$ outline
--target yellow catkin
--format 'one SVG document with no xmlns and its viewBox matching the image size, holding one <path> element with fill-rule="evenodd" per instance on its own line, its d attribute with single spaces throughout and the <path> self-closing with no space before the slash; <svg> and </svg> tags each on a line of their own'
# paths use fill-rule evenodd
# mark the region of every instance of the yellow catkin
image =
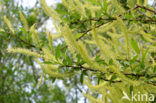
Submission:
<svg viewBox="0 0 156 103">
<path fill-rule="evenodd" d="M 40 0 L 40 2 L 44 10 L 47 14 L 48 15 L 53 19 L 59 21 L 61 20 L 57 12 L 46 4 L 45 0 Z"/>
<path fill-rule="evenodd" d="M 77 9 L 75 5 L 73 0 L 62 0 L 62 2 L 66 8 L 70 11 L 76 10 Z M 69 5 L 70 2 L 70 7 Z"/>
<path fill-rule="evenodd" d="M 123 21 L 120 17 L 117 17 L 117 21 L 120 23 L 120 27 L 123 33 L 124 33 L 124 38 L 125 36 L 124 40 L 125 38 L 126 46 L 125 44 L 126 48 L 127 57 L 129 60 L 130 54 L 130 48 L 128 47 L 130 47 L 129 43 L 130 39 L 128 34 L 127 31 L 128 31 L 126 26 Z"/>
<path fill-rule="evenodd" d="M 61 35 L 59 34 L 49 34 L 52 35 L 52 39 L 55 40 L 61 38 Z"/>
<path fill-rule="evenodd" d="M 27 49 L 21 48 L 10 48 L 9 47 L 8 52 L 13 53 L 17 53 L 24 54 L 29 56 L 40 57 L 42 58 L 44 56 L 39 54 L 39 53 L 31 51 Z"/>
<path fill-rule="evenodd" d="M 91 40 L 85 40 L 84 39 L 85 43 L 90 44 L 96 44 L 95 41 Z"/>
<path fill-rule="evenodd" d="M 56 59 L 54 55 L 52 54 L 50 50 L 46 48 L 42 48 L 44 54 L 44 58 L 48 61 L 56 61 Z"/>
<path fill-rule="evenodd" d="M 8 26 L 11 32 L 14 34 L 14 29 L 11 23 L 7 17 L 5 15 L 4 17 L 4 21 Z"/>
<path fill-rule="evenodd" d="M 150 56 L 150 58 L 152 61 L 152 67 L 154 68 L 155 65 L 156 67 L 156 63 L 153 57 Z"/>
<path fill-rule="evenodd" d="M 76 48 L 78 48 L 78 46 L 75 40 L 74 39 L 74 38 L 71 31 L 70 32 L 69 28 L 65 28 L 67 27 L 61 29 L 63 29 L 62 37 L 63 36 L 67 44 L 70 51 L 73 56 L 73 58 L 76 58 L 76 54 L 75 51 L 76 53 Z"/>
<path fill-rule="evenodd" d="M 94 39 L 96 43 L 99 47 L 104 58 L 107 63 L 110 59 L 113 59 L 114 61 L 115 53 L 113 56 L 113 52 L 112 52 L 109 50 L 107 49 L 111 49 L 109 47 L 111 46 L 107 46 L 103 41 L 99 39 L 98 35 L 96 33 L 95 28 L 93 25 L 92 34 Z"/>
<path fill-rule="evenodd" d="M 122 35 L 123 34 L 119 35 L 113 30 L 115 32 L 111 33 L 110 32 L 106 33 L 111 37 L 112 40 L 109 40 L 110 44 L 111 42 L 112 47 L 114 47 L 116 52 L 118 53 L 115 55 L 119 55 L 119 57 L 123 58 L 123 55 L 121 53 L 121 49 L 119 49 L 120 45 L 119 47 L 119 39 L 124 36 Z M 113 27 L 113 29 L 114 29 L 114 28 Z"/>
<path fill-rule="evenodd" d="M 38 83 L 38 87 L 40 87 L 42 83 L 44 74 L 43 72 Z"/>
<path fill-rule="evenodd" d="M 88 94 L 81 93 L 91 101 L 94 103 L 101 103 L 103 102 L 99 100 Z"/>
<path fill-rule="evenodd" d="M 49 32 L 45 33 L 47 34 L 49 46 L 52 52 L 53 52 L 53 43 L 52 38 L 53 40 L 52 34 L 49 33 Z"/>
<path fill-rule="evenodd" d="M 35 28 L 36 24 L 35 24 L 31 26 L 30 29 L 32 40 L 33 42 L 39 45 L 40 45 L 39 38 L 37 32 L 37 30 Z"/>
<path fill-rule="evenodd" d="M 107 23 L 102 26 L 99 28 L 97 28 L 97 32 L 102 32 L 102 33 L 106 32 L 111 29 L 113 29 L 111 28 L 117 25 L 117 21 L 116 23 L 115 21 L 111 23 Z"/>
<path fill-rule="evenodd" d="M 111 0 L 112 5 L 114 5 L 117 9 L 117 11 L 121 14 L 125 12 L 125 11 L 122 7 L 118 2 L 117 0 Z"/>
<path fill-rule="evenodd" d="M 99 64 L 98 64 L 91 59 L 87 52 L 87 51 L 82 43 L 83 42 L 78 41 L 80 42 L 78 42 L 79 46 L 77 49 L 77 50 L 80 54 L 81 56 L 84 60 L 90 67 L 94 67 L 94 69 L 99 70 L 102 72 L 106 72 L 106 68 L 105 70 L 104 66 L 99 66 Z"/>
<path fill-rule="evenodd" d="M 156 41 L 152 39 L 155 39 L 156 37 L 155 37 L 150 34 L 143 32 L 145 31 L 140 31 L 140 34 L 142 34 L 144 38 L 148 41 L 152 43 L 155 43 L 156 45 Z"/>
<path fill-rule="evenodd" d="M 51 68 L 46 67 L 48 66 L 43 65 L 43 63 L 42 63 L 38 60 L 36 58 L 37 63 L 40 65 L 44 72 L 45 73 L 52 77 L 60 78 L 64 78 L 70 75 L 68 74 L 62 74 L 58 72 L 54 71 L 52 71 L 53 69 Z M 51 69 L 52 69 L 52 70 L 51 70 Z"/>
<path fill-rule="evenodd" d="M 83 4 L 85 8 L 89 9 L 89 10 L 91 13 L 92 17 L 95 17 L 95 12 L 100 10 L 101 8 L 101 7 L 94 5 L 93 5 L 89 2 L 86 0 L 82 1 L 85 3 Z"/>
<path fill-rule="evenodd" d="M 86 85 L 91 89 L 96 90 L 101 92 L 101 90 L 105 90 L 107 88 L 107 84 L 110 84 L 107 82 L 103 82 L 98 85 L 95 85 L 93 86 L 88 78 L 87 77 L 84 81 L 85 86 Z"/>
<path fill-rule="evenodd" d="M 58 70 L 58 66 L 52 64 L 48 64 L 47 67 L 51 70 L 55 71 Z"/>
<path fill-rule="evenodd" d="M 79 1 L 81 0 L 75 0 L 76 6 L 78 7 L 76 7 L 78 12 L 83 16 L 86 17 L 85 8 L 81 2 Z"/>
<path fill-rule="evenodd" d="M 44 64 L 37 60 L 36 60 L 40 65 L 42 68 L 43 69 L 47 71 L 48 70 L 53 71 L 53 72 L 57 70 L 58 70 L 58 66 L 57 66 L 53 64 Z"/>
<path fill-rule="evenodd" d="M 84 1 L 84 7 L 85 7 L 91 11 L 96 12 L 94 11 L 98 11 L 102 8 L 101 7 L 94 5 L 93 5 L 89 2 L 88 1 Z"/>
<path fill-rule="evenodd" d="M 27 21 L 21 11 L 18 13 L 20 14 L 20 18 L 23 24 L 26 31 L 28 31 L 29 27 L 28 29 L 28 25 Z"/>
<path fill-rule="evenodd" d="M 106 69 L 105 71 L 104 67 L 98 65 L 96 62 L 92 61 L 92 60 L 88 54 L 83 44 L 81 43 L 83 42 L 78 41 L 78 44 L 76 41 L 72 34 L 72 33 L 67 26 L 64 28 L 63 27 L 63 31 L 66 31 L 61 35 L 63 35 L 66 41 L 67 45 L 73 49 L 72 51 L 70 52 L 75 52 L 73 50 L 74 50 L 79 53 L 84 60 L 87 64 L 94 67 L 94 69 L 100 70 L 104 72 L 106 72 Z"/>
</svg>

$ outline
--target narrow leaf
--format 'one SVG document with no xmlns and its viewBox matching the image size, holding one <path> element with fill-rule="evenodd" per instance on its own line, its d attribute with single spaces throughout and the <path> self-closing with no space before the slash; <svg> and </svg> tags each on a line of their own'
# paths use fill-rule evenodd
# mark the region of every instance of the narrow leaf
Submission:
<svg viewBox="0 0 156 103">
<path fill-rule="evenodd" d="M 55 56 L 57 60 L 60 56 L 61 52 L 60 48 L 62 46 L 60 44 L 56 47 L 55 52 Z"/>
<path fill-rule="evenodd" d="M 43 79 L 44 74 L 42 74 L 40 78 L 40 80 L 38 84 L 39 88 L 41 86 Z"/>
<path fill-rule="evenodd" d="M 140 54 L 140 50 L 137 42 L 132 38 L 131 41 L 131 45 L 134 50 L 137 54 Z"/>
</svg>

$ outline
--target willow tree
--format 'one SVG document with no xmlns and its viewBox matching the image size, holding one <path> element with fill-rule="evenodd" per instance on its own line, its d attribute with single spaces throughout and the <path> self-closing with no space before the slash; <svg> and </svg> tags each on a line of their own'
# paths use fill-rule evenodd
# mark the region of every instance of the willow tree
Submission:
<svg viewBox="0 0 156 103">
<path fill-rule="evenodd" d="M 63 10 L 61 11 L 57 9 L 56 10 L 50 7 L 46 4 L 45 0 L 40 0 L 42 7 L 48 16 L 52 18 L 57 34 L 52 34 L 48 31 L 42 35 L 46 36 L 48 41 L 46 45 L 42 45 L 41 39 L 36 28 L 35 24 L 31 26 L 28 34 L 28 39 L 32 40 L 32 43 L 25 41 L 23 41 L 35 48 L 38 48 L 38 51 L 31 50 L 23 48 L 15 48 L 13 47 L 8 49 L 8 52 L 13 53 L 20 53 L 29 56 L 33 56 L 38 64 L 42 67 L 43 71 L 39 85 L 41 85 L 43 76 L 47 74 L 51 77 L 59 79 L 64 80 L 72 78 L 76 75 L 80 75 L 80 79 L 81 83 L 88 86 L 89 90 L 87 93 L 81 93 L 86 97 L 93 103 L 128 103 L 143 102 L 145 103 L 150 102 L 154 102 L 155 97 L 156 93 L 156 30 L 156 12 L 153 8 L 148 5 L 148 0 L 129 0 L 125 1 L 125 4 L 120 0 L 62 0 L 63 7 L 62 5 Z M 16 35 L 14 28 L 6 17 L 4 17 L 4 20 L 13 34 Z M 21 18 L 23 22 L 25 29 L 28 29 L 26 21 L 21 14 Z M 57 45 L 53 43 L 57 40 L 62 41 Z M 99 96 L 92 95 L 95 93 L 99 94 Z M 68 15 L 63 14 L 68 12 Z"/>
</svg>

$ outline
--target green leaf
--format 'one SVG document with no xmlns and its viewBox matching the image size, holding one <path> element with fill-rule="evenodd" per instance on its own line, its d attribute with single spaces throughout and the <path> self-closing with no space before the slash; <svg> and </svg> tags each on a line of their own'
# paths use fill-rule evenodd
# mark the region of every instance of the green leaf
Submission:
<svg viewBox="0 0 156 103">
<path fill-rule="evenodd" d="M 156 73 L 156 64 L 154 67 L 154 71 L 152 72 Z"/>
<path fill-rule="evenodd" d="M 67 55 L 66 59 L 68 63 L 68 65 L 72 65 L 72 60 L 69 55 L 68 57 Z"/>
<path fill-rule="evenodd" d="M 60 56 L 61 52 L 60 48 L 62 46 L 60 44 L 56 47 L 55 52 L 55 56 L 57 60 Z"/>
<path fill-rule="evenodd" d="M 107 64 L 104 60 L 100 58 L 100 55 L 97 55 L 95 59 L 96 62 L 100 65 L 100 64 L 107 65 Z"/>
<path fill-rule="evenodd" d="M 107 4 L 106 0 L 103 0 L 103 9 L 106 14 L 107 11 Z"/>
<path fill-rule="evenodd" d="M 67 65 L 67 63 L 66 59 L 63 59 L 63 64 L 66 65 Z"/>
<path fill-rule="evenodd" d="M 47 64 L 51 64 L 53 63 L 49 61 L 45 61 L 42 63 Z"/>
<path fill-rule="evenodd" d="M 133 15 L 129 13 L 128 12 L 125 16 L 126 19 L 130 19 L 133 18 Z"/>
<path fill-rule="evenodd" d="M 74 38 L 77 39 L 81 37 L 81 36 L 85 34 L 82 33 L 79 33 L 75 35 Z"/>
<path fill-rule="evenodd" d="M 131 64 L 135 63 L 136 59 L 137 61 L 138 55 L 137 55 L 133 57 L 131 61 L 130 59 L 130 64 Z"/>
<path fill-rule="evenodd" d="M 112 75 L 111 79 L 110 80 L 111 82 L 117 78 L 117 76 L 116 75 Z"/>
<path fill-rule="evenodd" d="M 114 7 L 112 7 L 110 13 L 109 17 L 110 15 L 110 17 L 113 16 L 116 10 L 116 8 Z"/>
<path fill-rule="evenodd" d="M 54 83 L 56 79 L 57 78 L 52 78 L 52 83 Z"/>
<path fill-rule="evenodd" d="M 100 3 L 96 1 L 99 1 L 97 0 L 89 0 L 92 4 L 96 5 L 100 5 Z"/>
<path fill-rule="evenodd" d="M 81 72 L 80 79 L 80 83 L 83 84 L 84 74 L 85 73 Z"/>
<path fill-rule="evenodd" d="M 110 59 L 109 61 L 109 65 L 113 65 L 113 59 Z"/>
<path fill-rule="evenodd" d="M 2 29 L 0 29 L 0 36 L 4 36 L 4 34 L 8 34 Z"/>
<path fill-rule="evenodd" d="M 149 48 L 148 47 L 144 53 L 143 52 L 142 59 L 142 63 L 143 63 L 148 52 Z"/>
<path fill-rule="evenodd" d="M 129 89 L 130 89 L 130 95 L 132 95 L 133 90 L 133 86 L 131 85 Z"/>
<path fill-rule="evenodd" d="M 87 71 L 83 71 L 84 75 L 88 76 L 88 75 Z"/>
<path fill-rule="evenodd" d="M 82 58 L 80 54 L 78 54 L 77 57 L 77 63 L 83 65 L 85 63 Z"/>
<path fill-rule="evenodd" d="M 81 57 L 79 53 L 76 57 L 77 57 L 77 63 L 79 64 L 80 63 L 82 58 Z"/>
<path fill-rule="evenodd" d="M 97 83 L 98 82 L 99 85 L 101 78 L 99 75 L 98 79 Z"/>
<path fill-rule="evenodd" d="M 131 41 L 131 45 L 134 50 L 137 54 L 140 54 L 140 50 L 137 42 L 132 38 Z"/>
</svg>

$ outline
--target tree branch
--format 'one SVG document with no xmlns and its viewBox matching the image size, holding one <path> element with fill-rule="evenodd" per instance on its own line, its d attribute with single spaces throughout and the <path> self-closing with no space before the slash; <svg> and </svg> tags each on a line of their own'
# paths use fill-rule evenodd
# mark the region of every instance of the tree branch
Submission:
<svg viewBox="0 0 156 103">
<path fill-rule="evenodd" d="M 102 71 L 91 69 L 93 68 L 87 68 L 81 65 L 77 66 L 66 65 L 64 66 L 60 66 L 63 67 L 71 67 L 75 69 L 78 69 L 83 71 L 87 71 L 98 72 L 102 75 L 107 74 L 105 73 L 100 72 Z M 142 77 L 146 77 L 145 74 L 139 74 L 129 73 L 121 72 L 126 76 L 134 76 L 139 78 Z M 99 78 L 105 81 L 108 81 L 113 83 L 122 82 L 121 80 L 115 81 L 109 80 L 105 78 L 101 77 Z M 147 82 L 147 83 L 152 85 L 155 86 L 156 86 L 156 84 L 152 82 Z M 154 78 L 156 77 L 156 75 L 154 75 L 149 77 Z M 115 74 L 117 73 L 111 72 L 109 73 Z M 97 76 L 96 78 L 98 78 Z"/>
<path fill-rule="evenodd" d="M 153 13 L 156 14 L 156 11 L 153 10 L 144 6 L 137 4 L 136 5 L 137 8 L 141 8 Z"/>
<path fill-rule="evenodd" d="M 104 75 L 106 73 L 102 73 L 101 71 L 90 68 L 85 67 L 81 65 L 77 66 L 66 65 L 64 66 L 60 66 L 63 67 L 71 67 L 75 69 L 80 69 L 78 70 L 86 71 L 99 72 Z M 145 77 L 145 74 L 138 74 L 130 73 L 122 72 L 124 75 L 129 76 L 141 77 Z M 149 77 L 154 78 L 156 77 L 156 75 L 154 75 Z M 113 72 L 112 72 L 108 72 L 110 73 L 117 74 Z"/>
<path fill-rule="evenodd" d="M 34 48 L 38 48 L 36 46 L 22 39 L 17 35 L 15 34 L 10 33 L 12 32 L 6 32 L 10 35 L 13 36 L 21 42 L 22 42 L 30 47 Z M 39 50 L 42 50 L 40 47 Z"/>
</svg>

